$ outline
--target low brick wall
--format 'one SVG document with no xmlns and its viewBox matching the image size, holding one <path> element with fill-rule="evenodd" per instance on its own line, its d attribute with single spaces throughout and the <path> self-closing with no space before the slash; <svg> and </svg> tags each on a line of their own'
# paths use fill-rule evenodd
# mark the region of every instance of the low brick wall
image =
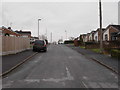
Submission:
<svg viewBox="0 0 120 90">
<path fill-rule="evenodd" d="M 105 49 L 109 49 L 112 48 L 110 49 L 115 48 L 120 48 L 120 42 L 118 41 L 113 41 L 109 42 L 105 41 L 107 42 L 103 42 L 103 48 Z M 97 43 L 93 42 L 89 42 L 85 44 L 85 47 L 88 49 L 100 48 L 100 43 L 99 42 Z"/>
</svg>

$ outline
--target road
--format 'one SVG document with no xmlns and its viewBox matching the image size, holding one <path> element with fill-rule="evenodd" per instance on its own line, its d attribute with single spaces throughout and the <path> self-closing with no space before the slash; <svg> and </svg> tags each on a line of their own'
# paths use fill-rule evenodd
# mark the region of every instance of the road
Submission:
<svg viewBox="0 0 120 90">
<path fill-rule="evenodd" d="M 5 78 L 3 80 L 3 88 L 118 88 L 118 76 L 114 73 L 105 67 L 89 59 L 75 51 L 64 45 L 50 45 L 48 48 L 48 52 L 46 53 L 39 53 L 21 66 L 14 71 Z"/>
</svg>

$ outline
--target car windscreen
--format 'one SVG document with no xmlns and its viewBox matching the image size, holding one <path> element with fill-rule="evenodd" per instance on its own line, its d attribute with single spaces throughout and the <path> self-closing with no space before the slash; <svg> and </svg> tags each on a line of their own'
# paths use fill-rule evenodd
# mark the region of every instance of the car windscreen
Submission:
<svg viewBox="0 0 120 90">
<path fill-rule="evenodd" d="M 44 41 L 40 41 L 39 39 L 39 41 L 35 41 L 35 45 L 44 45 Z"/>
</svg>

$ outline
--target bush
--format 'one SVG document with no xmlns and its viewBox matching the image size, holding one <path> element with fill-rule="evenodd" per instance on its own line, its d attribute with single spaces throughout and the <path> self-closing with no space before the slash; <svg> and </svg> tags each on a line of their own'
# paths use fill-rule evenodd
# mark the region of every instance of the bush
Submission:
<svg viewBox="0 0 120 90">
<path fill-rule="evenodd" d="M 73 44 L 75 42 L 71 40 L 67 40 L 63 42 L 65 43 L 63 44 Z"/>
<path fill-rule="evenodd" d="M 111 50 L 111 56 L 115 58 L 120 59 L 120 50 L 116 49 L 112 49 L 114 50 Z"/>
</svg>

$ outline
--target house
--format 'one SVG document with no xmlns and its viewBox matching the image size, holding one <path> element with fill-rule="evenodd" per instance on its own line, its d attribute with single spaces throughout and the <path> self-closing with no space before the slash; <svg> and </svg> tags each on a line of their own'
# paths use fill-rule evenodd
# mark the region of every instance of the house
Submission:
<svg viewBox="0 0 120 90">
<path fill-rule="evenodd" d="M 82 34 L 79 36 L 79 40 L 83 41 L 84 35 L 86 34 Z"/>
<path fill-rule="evenodd" d="M 19 37 L 21 35 L 17 33 L 12 30 L 11 27 L 5 28 L 7 27 L 2 26 L 4 27 L 0 28 L 0 36 L 14 36 Z"/>
<path fill-rule="evenodd" d="M 80 36 L 80 40 L 84 42 L 87 42 L 87 36 L 86 38 L 87 34 L 81 34 Z"/>
<path fill-rule="evenodd" d="M 90 40 L 90 33 L 87 33 L 86 37 L 86 41 L 89 42 Z"/>
<path fill-rule="evenodd" d="M 94 33 L 94 40 L 95 42 L 99 42 L 100 40 L 100 38 L 101 32 L 99 27 Z M 102 34 L 105 30 L 105 28 L 102 28 Z"/>
<path fill-rule="evenodd" d="M 89 36 L 89 41 L 91 41 L 89 42 L 94 41 L 94 37 L 95 31 L 92 31 Z"/>
<path fill-rule="evenodd" d="M 27 37 L 31 38 L 31 31 L 21 31 L 23 30 L 17 31 L 17 30 L 14 32 L 18 33 L 23 37 Z"/>
<path fill-rule="evenodd" d="M 112 41 L 117 40 L 116 36 L 119 31 L 120 33 L 120 25 L 111 25 L 107 26 L 107 27 L 103 34 L 103 41 Z"/>
</svg>

